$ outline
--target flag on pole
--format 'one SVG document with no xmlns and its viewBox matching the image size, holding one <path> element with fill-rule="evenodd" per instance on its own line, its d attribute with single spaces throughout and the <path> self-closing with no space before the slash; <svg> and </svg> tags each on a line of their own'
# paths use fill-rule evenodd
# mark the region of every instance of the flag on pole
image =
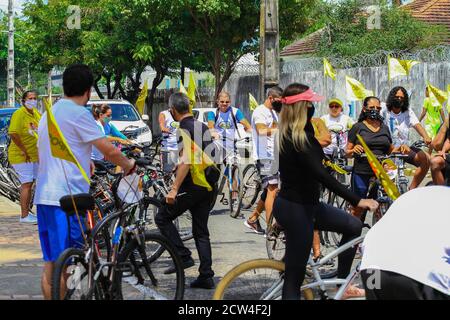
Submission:
<svg viewBox="0 0 450 320">
<path fill-rule="evenodd" d="M 389 177 L 376 157 L 373 153 L 369 148 L 362 137 L 358 133 L 357 137 L 359 141 L 363 147 L 369 163 L 375 175 L 380 182 L 386 193 L 391 199 L 395 201 L 399 196 L 400 198 L 400 193 L 397 187 Z"/>
<path fill-rule="evenodd" d="M 355 79 L 348 76 L 346 76 L 346 91 L 347 99 L 351 101 L 355 101 L 364 100 L 366 97 L 374 95 L 373 91 L 369 90 L 366 89 L 363 84 Z"/>
<path fill-rule="evenodd" d="M 209 191 L 213 190 L 211 185 L 207 181 L 205 173 L 205 169 L 210 166 L 215 166 L 215 165 L 211 158 L 191 139 L 189 135 L 186 131 L 181 129 L 179 131 L 182 138 L 183 146 L 183 152 L 190 165 L 190 171 L 193 183 L 198 186 L 205 187 Z"/>
<path fill-rule="evenodd" d="M 188 95 L 188 93 L 185 88 L 182 81 L 180 79 L 180 92 L 184 94 Z"/>
<path fill-rule="evenodd" d="M 191 114 L 194 107 L 196 102 L 196 85 L 193 73 L 191 71 L 190 76 L 189 83 L 187 92 L 187 96 L 188 96 L 190 101 L 190 105 L 189 110 Z"/>
<path fill-rule="evenodd" d="M 136 106 L 140 114 L 142 115 L 144 114 L 144 110 L 145 104 L 148 94 L 148 80 L 145 80 L 144 85 L 136 102 Z"/>
<path fill-rule="evenodd" d="M 390 56 L 388 56 L 388 79 L 390 80 L 396 77 L 401 76 L 408 76 L 412 67 L 420 63 L 419 61 L 411 60 L 401 60 L 393 58 Z"/>
<path fill-rule="evenodd" d="M 327 59 L 325 57 L 323 61 L 324 67 L 324 74 L 325 76 L 329 76 L 331 79 L 335 80 L 336 76 L 336 73 L 334 69 Z"/>
<path fill-rule="evenodd" d="M 436 87 L 435 87 L 428 82 L 427 83 L 428 91 L 431 99 L 433 99 L 438 102 L 442 107 L 444 103 L 448 98 L 448 92 L 445 92 Z"/>
<path fill-rule="evenodd" d="M 44 104 L 47 114 L 47 122 L 50 145 L 51 152 L 53 157 L 68 161 L 73 163 L 77 166 L 86 182 L 90 185 L 90 181 L 86 173 L 74 155 L 67 142 L 57 123 L 51 110 L 52 101 L 48 99 L 44 99 Z"/>
<path fill-rule="evenodd" d="M 252 111 L 253 112 L 259 105 L 257 101 L 254 96 L 250 93 L 249 94 L 249 107 L 250 111 Z"/>
</svg>

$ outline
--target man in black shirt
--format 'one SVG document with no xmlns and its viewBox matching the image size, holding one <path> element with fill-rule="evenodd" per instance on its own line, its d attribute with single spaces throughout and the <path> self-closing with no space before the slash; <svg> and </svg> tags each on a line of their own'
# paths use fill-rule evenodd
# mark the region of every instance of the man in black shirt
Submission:
<svg viewBox="0 0 450 320">
<path fill-rule="evenodd" d="M 214 289 L 211 249 L 208 226 L 209 210 L 213 194 L 210 184 L 205 185 L 198 182 L 198 177 L 191 176 L 192 168 L 196 164 L 192 162 L 192 149 L 187 142 L 194 143 L 198 152 L 202 152 L 213 147 L 212 139 L 207 126 L 193 118 L 189 111 L 189 98 L 181 93 L 174 93 L 169 100 L 169 105 L 175 120 L 181 124 L 178 133 L 180 156 L 180 162 L 177 167 L 176 178 L 171 190 L 166 198 L 166 205 L 156 214 L 155 221 L 162 234 L 168 238 L 175 246 L 183 261 L 184 268 L 188 268 L 194 265 L 190 250 L 184 246 L 179 234 L 172 222 L 184 212 L 190 210 L 192 218 L 193 235 L 200 260 L 199 277 L 190 284 L 192 288 Z M 174 273 L 175 269 L 171 266 L 165 273 Z"/>
<path fill-rule="evenodd" d="M 445 127 L 440 129 L 445 130 L 444 128 L 447 128 L 447 130 L 442 148 L 431 160 L 431 170 L 433 182 L 436 185 L 444 185 L 446 184 L 445 180 L 447 179 L 447 185 L 450 186 L 450 153 L 449 155 L 450 149 L 450 130 L 449 125 L 450 119 L 447 119 L 443 126 Z M 433 144 L 440 145 L 440 142 L 433 141 Z"/>
</svg>

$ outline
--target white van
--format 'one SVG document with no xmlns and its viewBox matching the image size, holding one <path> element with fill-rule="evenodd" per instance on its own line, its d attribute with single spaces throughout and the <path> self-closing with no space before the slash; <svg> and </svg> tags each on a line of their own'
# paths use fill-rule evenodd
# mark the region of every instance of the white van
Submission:
<svg viewBox="0 0 450 320">
<path fill-rule="evenodd" d="M 112 119 L 111 123 L 126 136 L 131 140 L 136 142 L 144 146 L 149 146 L 152 142 L 152 133 L 148 125 L 144 122 L 149 120 L 149 115 L 140 115 L 134 106 L 127 101 L 123 100 L 92 100 L 87 103 L 88 108 L 95 104 L 106 104 L 110 106 L 112 110 Z"/>
</svg>

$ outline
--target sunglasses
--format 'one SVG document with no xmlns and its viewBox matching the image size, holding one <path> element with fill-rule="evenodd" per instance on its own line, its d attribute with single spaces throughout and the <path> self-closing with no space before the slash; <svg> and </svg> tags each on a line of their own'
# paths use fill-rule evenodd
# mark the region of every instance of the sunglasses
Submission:
<svg viewBox="0 0 450 320">
<path fill-rule="evenodd" d="M 220 104 L 226 104 L 230 103 L 230 101 L 219 101 Z"/>
<path fill-rule="evenodd" d="M 337 109 L 342 107 L 339 105 L 330 105 L 329 108 L 332 109 Z"/>
</svg>

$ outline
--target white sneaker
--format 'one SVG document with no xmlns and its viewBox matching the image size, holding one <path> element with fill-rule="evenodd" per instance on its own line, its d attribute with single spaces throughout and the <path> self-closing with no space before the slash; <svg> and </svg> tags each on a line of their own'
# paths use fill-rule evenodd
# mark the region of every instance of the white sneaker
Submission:
<svg viewBox="0 0 450 320">
<path fill-rule="evenodd" d="M 20 223 L 37 224 L 37 218 L 34 214 L 30 213 L 27 217 L 23 218 L 20 218 L 19 221 Z"/>
</svg>

